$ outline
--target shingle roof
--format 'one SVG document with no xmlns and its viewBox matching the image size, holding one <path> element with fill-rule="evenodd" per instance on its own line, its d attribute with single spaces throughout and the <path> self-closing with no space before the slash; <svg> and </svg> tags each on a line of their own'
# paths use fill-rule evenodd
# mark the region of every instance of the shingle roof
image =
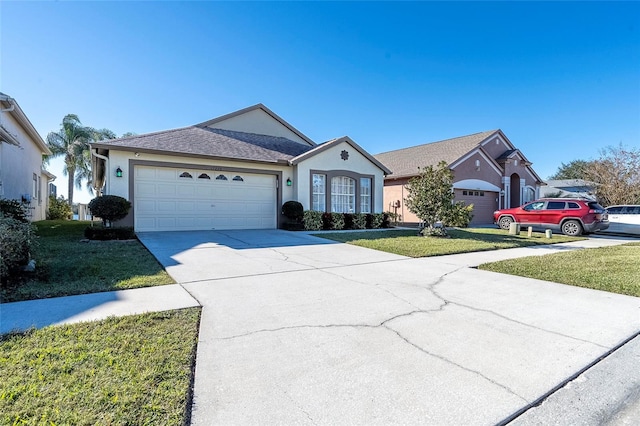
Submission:
<svg viewBox="0 0 640 426">
<path fill-rule="evenodd" d="M 183 154 L 269 162 L 287 161 L 313 148 L 291 140 L 281 137 L 204 127 L 200 126 L 190 126 L 188 127 L 111 140 L 106 140 L 91 144 L 95 147 L 108 148 L 120 147 L 128 150 L 157 151 L 175 154 Z"/>
<path fill-rule="evenodd" d="M 392 171 L 394 178 L 410 176 L 416 176 L 419 172 L 419 168 L 430 166 L 436 166 L 439 162 L 444 161 L 448 164 L 451 164 L 475 148 L 482 142 L 499 130 L 492 130 L 469 135 L 445 140 L 377 154 L 373 156 Z"/>
</svg>

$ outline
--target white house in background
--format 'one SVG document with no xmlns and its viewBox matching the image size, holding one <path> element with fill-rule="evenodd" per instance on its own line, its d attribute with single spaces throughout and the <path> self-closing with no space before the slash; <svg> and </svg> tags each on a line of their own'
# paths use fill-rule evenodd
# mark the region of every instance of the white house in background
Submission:
<svg viewBox="0 0 640 426">
<path fill-rule="evenodd" d="M 0 198 L 21 200 L 28 208 L 31 220 L 35 221 L 45 219 L 48 206 L 49 183 L 55 180 L 55 176 L 43 168 L 43 155 L 50 155 L 51 153 L 44 141 L 15 100 L 4 93 L 0 93 Z"/>
<path fill-rule="evenodd" d="M 283 219 L 280 214 L 282 203 L 291 200 L 299 201 L 305 209 L 330 212 L 371 213 L 383 211 L 383 180 L 389 170 L 347 136 L 317 144 L 262 104 L 258 104 L 196 125 L 118 139 L 101 141 L 92 144 L 93 181 L 97 193 L 121 196 L 133 202 L 129 216 L 119 223 L 134 226 L 136 231 L 255 229 L 271 229 L 279 227 Z"/>
<path fill-rule="evenodd" d="M 542 187 L 540 192 L 542 197 L 559 197 L 586 198 L 592 200 L 596 200 L 594 193 L 596 184 L 592 182 L 581 179 L 565 179 L 563 180 L 550 180 L 546 181 L 546 186 Z"/>
</svg>

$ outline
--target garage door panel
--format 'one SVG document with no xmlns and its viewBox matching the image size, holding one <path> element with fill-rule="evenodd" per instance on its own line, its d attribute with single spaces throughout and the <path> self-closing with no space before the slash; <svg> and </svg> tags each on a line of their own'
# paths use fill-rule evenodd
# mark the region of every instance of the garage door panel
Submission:
<svg viewBox="0 0 640 426">
<path fill-rule="evenodd" d="M 497 201 L 498 193 L 490 191 L 469 190 L 455 189 L 455 201 L 463 201 L 467 205 L 474 204 L 473 215 L 471 225 L 489 224 L 493 223 L 493 213 L 497 208 Z"/>
<path fill-rule="evenodd" d="M 135 171 L 136 170 L 135 174 L 136 178 L 145 178 L 152 179 L 156 178 L 156 169 L 154 168 L 148 168 L 136 167 Z"/>
<path fill-rule="evenodd" d="M 136 186 L 136 193 L 143 193 L 149 195 L 156 195 L 156 185 L 154 184 L 149 184 L 137 183 Z"/>
<path fill-rule="evenodd" d="M 275 176 L 271 175 L 224 173 L 228 180 L 215 180 L 219 174 L 199 170 L 172 169 L 137 166 L 135 174 L 135 228 L 140 231 L 167 230 L 244 229 L 274 228 L 277 226 L 276 213 L 277 215 Z M 178 177 L 186 171 L 194 178 Z M 233 181 L 233 176 L 242 176 L 243 181 Z M 212 179 L 197 178 L 205 173 Z"/>
<path fill-rule="evenodd" d="M 178 175 L 177 170 L 173 169 L 163 168 L 149 168 L 155 172 L 154 178 L 159 179 L 157 180 L 171 179 L 175 179 Z"/>
</svg>

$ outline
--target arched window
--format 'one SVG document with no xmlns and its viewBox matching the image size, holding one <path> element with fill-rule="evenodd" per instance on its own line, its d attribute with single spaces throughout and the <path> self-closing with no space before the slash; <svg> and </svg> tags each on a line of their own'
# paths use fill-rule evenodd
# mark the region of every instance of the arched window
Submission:
<svg viewBox="0 0 640 426">
<path fill-rule="evenodd" d="M 221 174 L 216 177 L 216 180 L 220 180 L 227 181 L 228 179 L 227 177 Z"/>
<path fill-rule="evenodd" d="M 203 173 L 198 176 L 198 179 L 209 179 L 209 180 L 211 179 L 209 175 L 205 173 Z"/>
<path fill-rule="evenodd" d="M 192 178 L 192 175 L 191 174 L 187 172 L 184 172 L 178 176 L 181 178 Z"/>
<path fill-rule="evenodd" d="M 241 177 L 242 176 L 237 175 L 231 180 L 235 181 L 239 181 L 241 182 L 245 180 Z"/>
</svg>

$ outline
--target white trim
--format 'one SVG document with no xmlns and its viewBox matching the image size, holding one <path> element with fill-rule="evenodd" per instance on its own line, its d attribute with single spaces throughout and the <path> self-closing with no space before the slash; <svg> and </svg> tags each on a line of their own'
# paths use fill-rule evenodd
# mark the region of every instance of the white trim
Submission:
<svg viewBox="0 0 640 426">
<path fill-rule="evenodd" d="M 467 179 L 453 183 L 453 189 L 468 189 L 485 191 L 500 192 L 500 188 L 486 181 L 475 179 Z"/>
<path fill-rule="evenodd" d="M 533 178 L 533 180 L 537 182 L 538 180 L 538 178 L 531 172 L 529 168 L 531 167 L 529 166 L 525 166 L 525 169 L 529 175 Z"/>
<path fill-rule="evenodd" d="M 498 169 L 490 158 L 478 147 L 474 149 L 464 156 L 449 166 L 450 169 L 453 169 L 476 153 L 479 153 L 492 168 L 499 176 L 503 176 L 502 171 Z"/>
</svg>

